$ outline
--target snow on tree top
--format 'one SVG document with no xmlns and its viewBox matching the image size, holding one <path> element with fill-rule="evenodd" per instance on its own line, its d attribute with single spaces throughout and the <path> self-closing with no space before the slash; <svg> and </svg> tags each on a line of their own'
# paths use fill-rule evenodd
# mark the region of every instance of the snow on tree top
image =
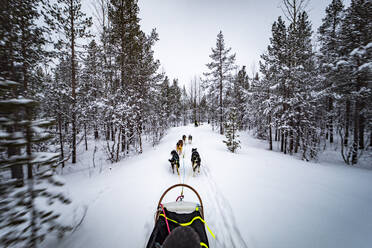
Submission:
<svg viewBox="0 0 372 248">
<path fill-rule="evenodd" d="M 9 87 L 19 85 L 19 83 L 9 80 L 4 80 L 4 79 L 0 77 L 0 87 Z"/>
<path fill-rule="evenodd" d="M 7 104 L 22 105 L 26 105 L 31 103 L 35 103 L 35 101 L 30 99 L 20 98 L 22 99 L 16 99 L 2 100 L 1 99 L 0 104 Z"/>
</svg>

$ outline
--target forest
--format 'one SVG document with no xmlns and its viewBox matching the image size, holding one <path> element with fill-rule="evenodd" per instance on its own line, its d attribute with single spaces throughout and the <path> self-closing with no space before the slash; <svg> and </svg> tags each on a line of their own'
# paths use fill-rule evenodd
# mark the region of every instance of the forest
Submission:
<svg viewBox="0 0 372 248">
<path fill-rule="evenodd" d="M 266 50 L 260 58 L 258 71 L 250 73 L 245 65 L 238 65 L 235 57 L 240 55 L 229 43 L 222 30 L 216 33 L 216 41 L 209 53 L 209 61 L 202 75 L 197 75 L 189 82 L 181 82 L 176 78 L 171 78 L 161 68 L 161 62 L 154 55 L 154 47 L 159 38 L 156 27 L 148 34 L 141 29 L 138 0 L 94 0 L 94 15 L 82 11 L 82 0 L 1 0 L 0 7 L 0 241 L 1 247 L 38 247 L 51 231 L 61 238 L 74 228 L 57 221 L 58 215 L 52 208 L 40 207 L 40 198 L 49 203 L 70 204 L 72 200 L 59 189 L 65 184 L 59 177 L 68 163 L 71 167 L 79 161 L 78 146 L 96 151 L 102 147 L 105 160 L 113 164 L 144 152 L 147 142 L 156 147 L 171 128 L 196 123 L 210 124 L 215 132 L 226 136 L 228 149 L 234 153 L 240 146 L 237 133 L 249 132 L 256 138 L 264 141 L 268 149 L 307 161 L 316 161 L 323 152 L 333 147 L 346 166 L 358 168 L 360 161 L 371 162 L 372 156 L 372 2 L 368 0 L 352 0 L 350 6 L 345 6 L 342 0 L 332 0 L 324 11 L 321 26 L 313 27 L 308 14 L 305 0 L 282 0 L 283 14 L 272 23 L 271 34 Z"/>
</svg>

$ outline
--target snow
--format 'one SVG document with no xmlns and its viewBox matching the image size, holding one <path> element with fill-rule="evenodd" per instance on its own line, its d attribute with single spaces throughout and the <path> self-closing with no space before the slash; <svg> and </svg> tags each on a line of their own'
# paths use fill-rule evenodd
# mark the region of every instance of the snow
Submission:
<svg viewBox="0 0 372 248">
<path fill-rule="evenodd" d="M 362 64 L 364 65 L 359 66 L 358 71 L 360 71 L 367 70 L 372 68 L 372 62 L 368 62 L 366 63 Z"/>
<path fill-rule="evenodd" d="M 30 103 L 34 103 L 35 101 L 28 99 L 22 98 L 20 98 L 18 99 L 1 100 L 0 103 L 3 104 L 8 104 L 25 105 Z"/>
<path fill-rule="evenodd" d="M 347 65 L 350 63 L 344 60 L 341 60 L 337 62 L 336 67 Z"/>
<path fill-rule="evenodd" d="M 0 86 L 5 87 L 15 86 L 19 85 L 19 83 L 9 80 L 4 80 L 1 76 L 0 79 Z"/>
<path fill-rule="evenodd" d="M 47 162 L 49 161 L 58 159 L 59 155 L 60 154 L 55 153 L 45 152 L 35 152 L 37 153 L 33 153 L 33 160 L 32 158 L 31 163 L 42 163 Z"/>
<path fill-rule="evenodd" d="M 360 169 L 327 162 L 313 163 L 303 162 L 294 157 L 267 150 L 267 144 L 252 138 L 246 133 L 240 133 L 242 147 L 237 154 L 230 153 L 222 142 L 225 137 L 211 131 L 210 125 L 203 125 L 196 128 L 192 126 L 172 128 L 156 148 L 146 146 L 143 154 L 128 158 L 116 164 L 106 164 L 102 173 L 92 173 L 85 170 L 68 173 L 63 176 L 66 181 L 66 187 L 76 209 L 85 209 L 86 215 L 80 225 L 70 234 L 60 241 L 50 237 L 43 243 L 43 247 L 92 247 L 145 247 L 153 227 L 156 205 L 162 193 L 171 185 L 182 182 L 189 184 L 198 191 L 203 201 L 206 222 L 216 236 L 216 241 L 209 234 L 210 248 L 233 247 L 372 247 L 372 170 Z M 193 136 L 193 144 L 184 146 L 185 156 L 180 166 L 181 177 L 171 173 L 169 162 L 170 152 L 183 134 Z M 190 161 L 191 147 L 197 147 L 202 159 L 201 174 L 193 178 Z M 173 202 L 179 194 L 179 189 L 173 189 L 162 202 Z M 81 163 L 90 164 L 92 160 L 92 146 L 88 152 L 83 153 Z M 197 199 L 191 191 L 185 189 L 185 201 L 197 202 Z"/>
</svg>

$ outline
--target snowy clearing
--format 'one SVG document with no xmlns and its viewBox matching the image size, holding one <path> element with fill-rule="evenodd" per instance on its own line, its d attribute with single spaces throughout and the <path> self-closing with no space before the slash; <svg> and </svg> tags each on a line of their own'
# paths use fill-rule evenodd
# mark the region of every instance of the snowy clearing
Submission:
<svg viewBox="0 0 372 248">
<path fill-rule="evenodd" d="M 266 150 L 266 144 L 242 133 L 242 149 L 236 154 L 229 153 L 222 141 L 224 137 L 212 131 L 208 124 L 196 128 L 192 126 L 172 128 L 157 147 L 147 147 L 143 154 L 126 159 L 99 174 L 94 174 L 89 177 L 86 171 L 64 175 L 68 191 L 74 202 L 74 206 L 87 209 L 85 218 L 77 229 L 60 241 L 50 238 L 43 243 L 44 247 L 92 247 L 145 247 L 154 224 L 154 215 L 157 203 L 164 190 L 174 184 L 183 182 L 192 186 L 200 193 L 205 207 L 205 220 L 216 236 L 216 241 L 209 235 L 210 247 L 353 247 L 372 247 L 372 171 L 363 169 L 325 164 L 303 162 L 294 157 Z M 185 158 L 181 159 L 180 176 L 172 174 L 168 160 L 171 151 L 183 134 L 193 136 L 193 144 L 184 147 Z M 202 160 L 202 169 L 200 175 L 193 178 L 190 159 L 192 147 L 197 147 Z M 190 191 L 185 191 L 185 201 L 197 200 Z M 172 192 L 165 201 L 174 201 L 180 192 Z M 92 158 L 86 157 L 85 162 L 89 162 Z"/>
</svg>

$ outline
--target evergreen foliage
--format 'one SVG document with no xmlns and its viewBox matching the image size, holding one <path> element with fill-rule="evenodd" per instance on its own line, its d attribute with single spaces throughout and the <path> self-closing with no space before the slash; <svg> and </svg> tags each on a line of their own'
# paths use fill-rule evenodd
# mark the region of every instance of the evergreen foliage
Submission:
<svg viewBox="0 0 372 248">
<path fill-rule="evenodd" d="M 226 104 L 224 102 L 226 99 L 226 94 L 228 87 L 232 82 L 232 76 L 231 72 L 235 69 L 235 54 L 230 54 L 232 48 L 226 48 L 222 31 L 217 34 L 216 47 L 211 49 L 213 53 L 209 56 L 213 61 L 207 64 L 209 72 L 203 73 L 206 78 L 204 81 L 205 85 L 204 87 L 208 89 L 208 99 L 210 107 L 212 111 L 211 116 L 212 121 L 212 125 L 216 122 L 218 123 L 220 135 L 224 133 L 223 127 L 225 111 Z"/>
<path fill-rule="evenodd" d="M 236 108 L 232 107 L 229 111 L 228 117 L 225 123 L 224 122 L 226 140 L 223 141 L 226 145 L 229 151 L 233 153 L 235 153 L 240 146 L 239 135 L 237 134 L 239 126 L 237 110 Z"/>
<path fill-rule="evenodd" d="M 57 232 L 58 236 L 62 237 L 66 231 L 70 231 L 72 227 L 61 224 L 61 220 L 57 218 L 61 215 L 52 209 L 58 201 L 63 204 L 69 204 L 70 202 L 58 188 L 64 184 L 54 176 L 53 169 L 55 168 L 59 155 L 55 153 L 45 152 L 36 152 L 31 149 L 33 144 L 44 142 L 51 138 L 47 128 L 52 124 L 50 121 L 41 119 L 26 119 L 31 116 L 24 113 L 34 111 L 37 102 L 21 97 L 11 98 L 8 93 L 18 85 L 17 83 L 0 78 L 0 87 L 2 94 L 8 96 L 0 100 L 0 151 L 1 155 L 0 170 L 3 172 L 16 165 L 21 166 L 21 170 L 26 165 L 34 171 L 31 178 L 29 177 L 25 183 L 22 179 L 11 179 L 10 177 L 0 178 L 0 229 L 2 234 L 0 242 L 4 247 L 37 247 L 44 239 L 46 235 L 52 232 Z M 11 154 L 5 155 L 7 150 L 16 148 L 20 150 L 20 154 Z M 16 131 L 9 127 L 17 127 Z"/>
</svg>

